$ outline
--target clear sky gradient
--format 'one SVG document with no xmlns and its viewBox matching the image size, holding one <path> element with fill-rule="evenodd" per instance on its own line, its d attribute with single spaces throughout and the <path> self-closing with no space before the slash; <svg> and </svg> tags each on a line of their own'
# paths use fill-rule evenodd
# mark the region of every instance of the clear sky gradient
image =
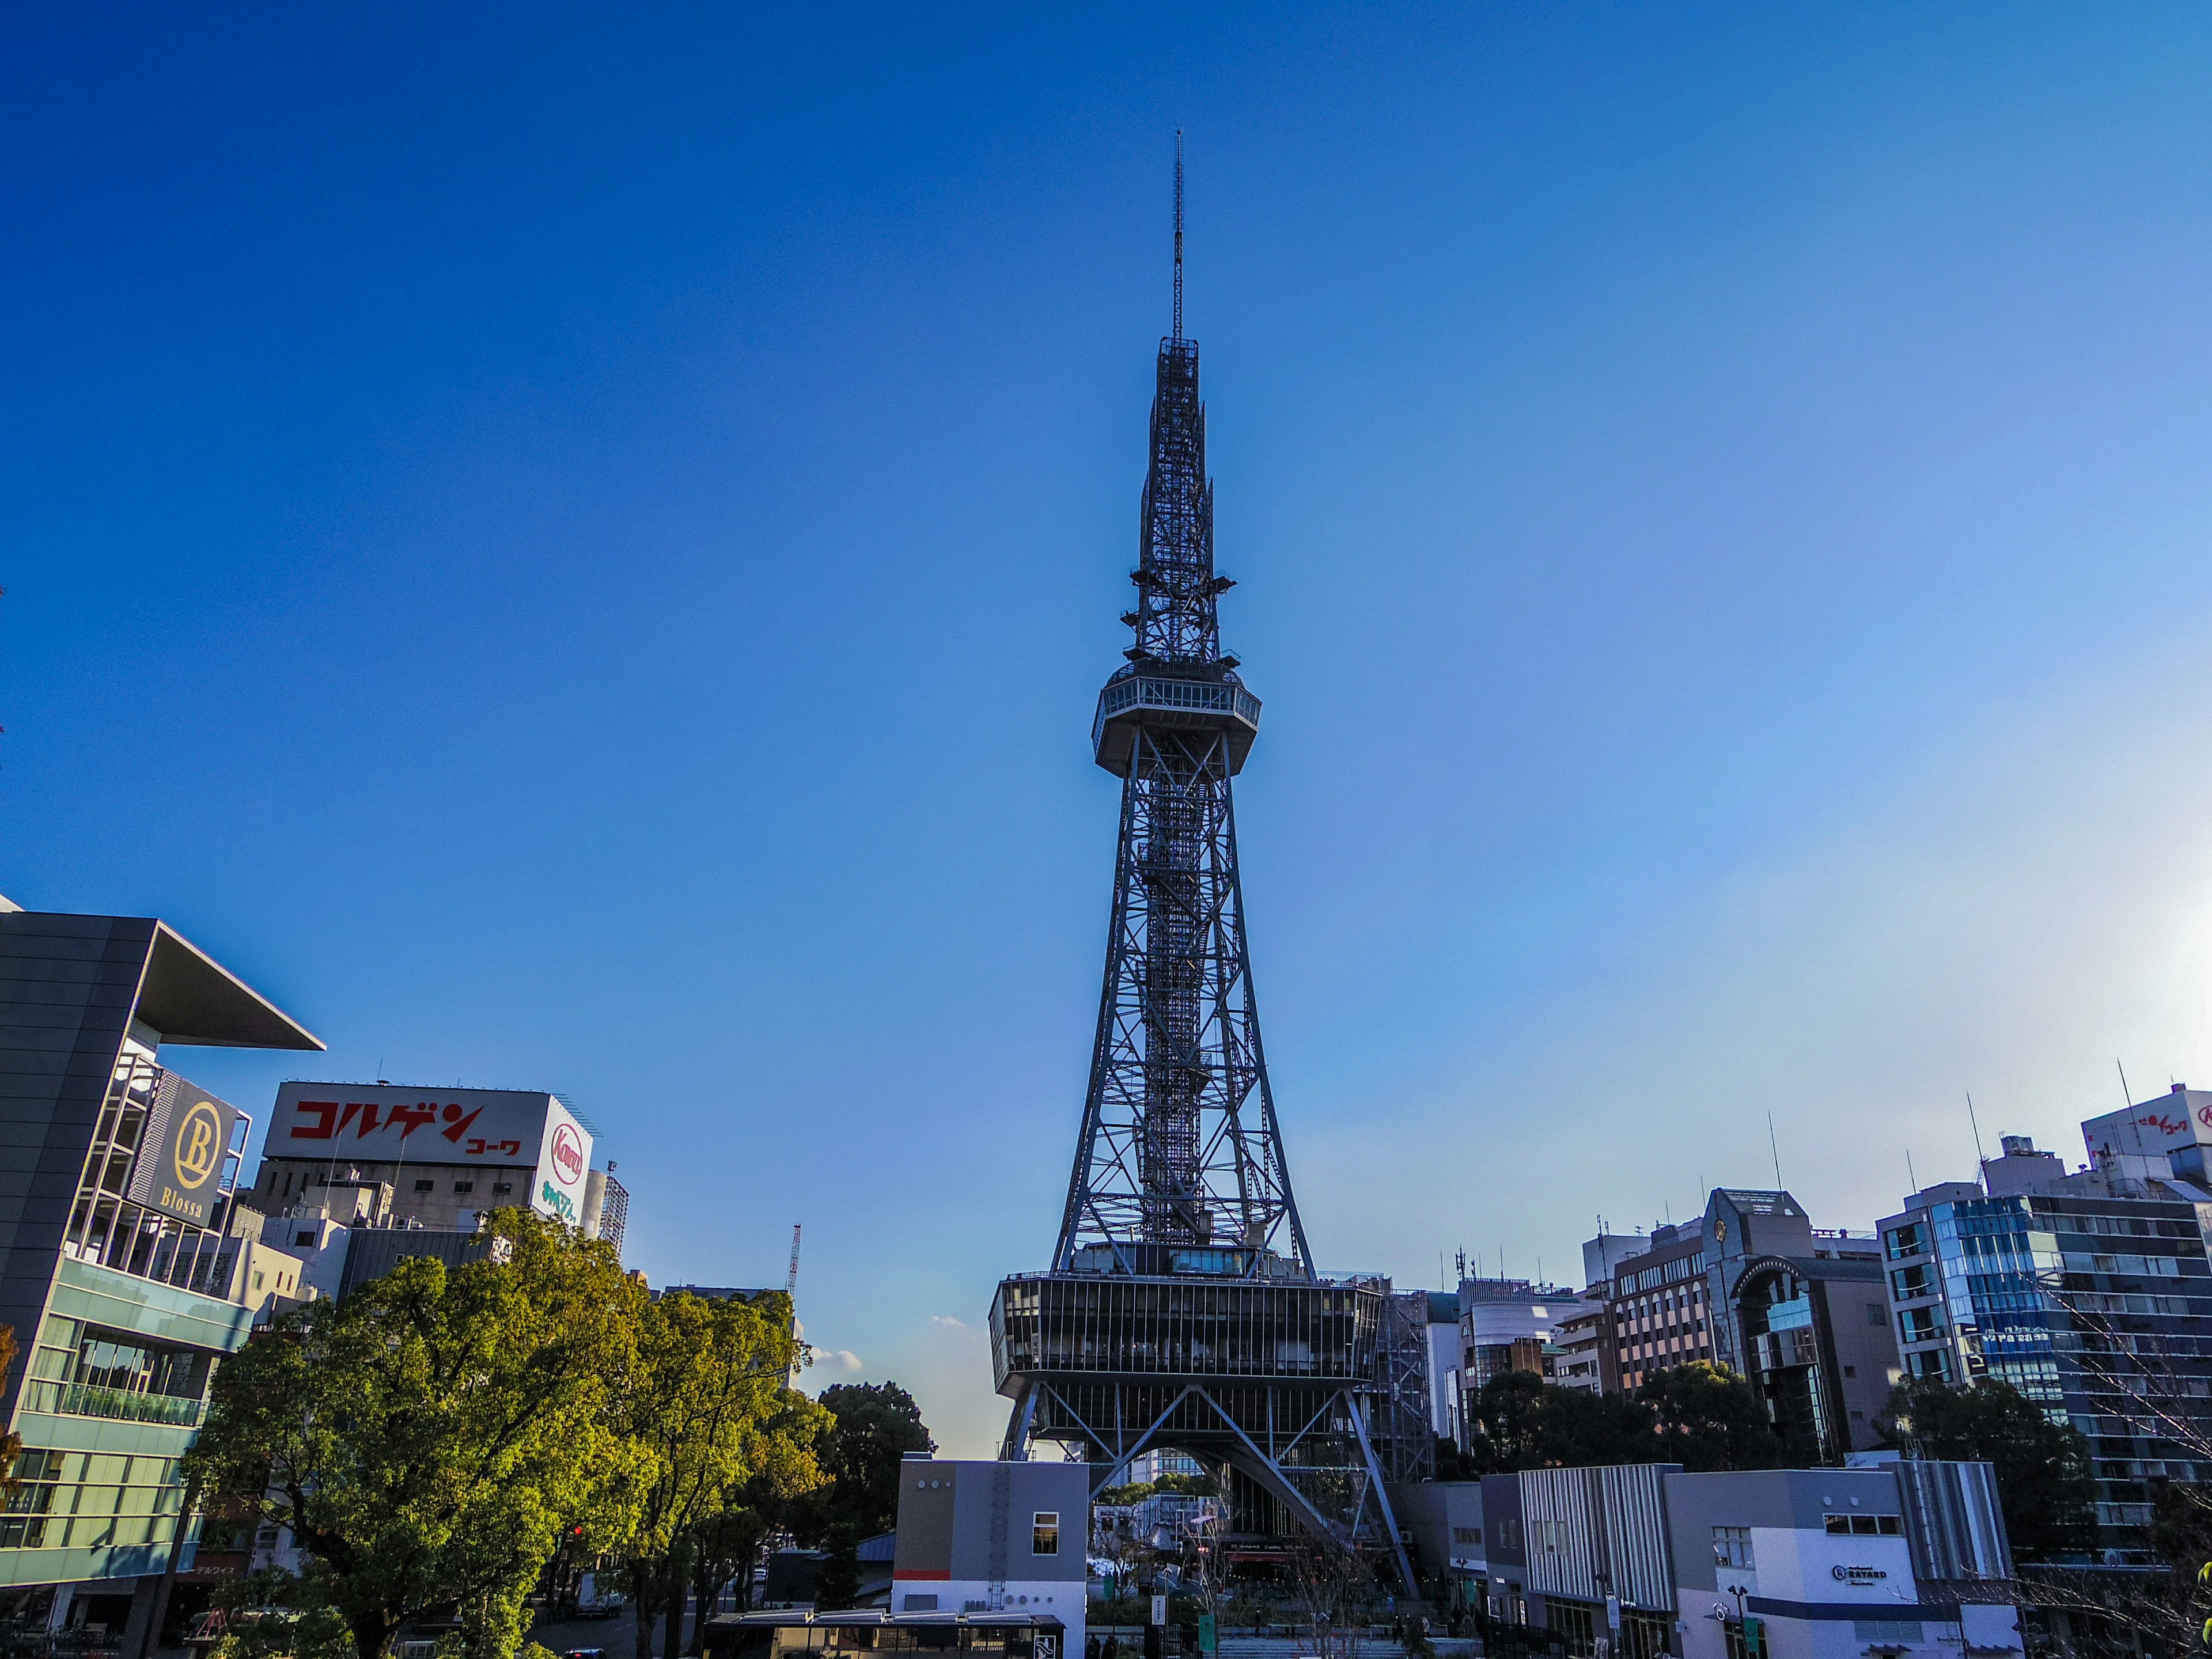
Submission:
<svg viewBox="0 0 2212 1659">
<path fill-rule="evenodd" d="M 780 1283 L 791 1223 L 807 1225 L 799 1302 L 823 1383 L 866 1376 L 912 1385 L 948 1447 L 983 1453 L 1000 1427 L 981 1328 L 996 1278 L 1046 1261 L 1073 1143 L 1105 928 L 1116 790 L 1085 751 L 1095 688 L 1119 660 L 1155 343 L 1166 326 L 1171 135 L 1189 133 L 1189 329 L 1203 343 L 1228 639 L 1267 711 L 1239 799 L 1257 984 L 1295 1179 L 1322 1261 L 1435 1285 L 1443 1253 L 1561 1277 L 1600 1213 L 1619 1231 L 1688 1212 L 1713 1183 L 1783 1179 L 1826 1224 L 1868 1225 L 1907 1185 L 1971 1172 L 1967 1115 L 2080 1156 L 2076 1120 L 2180 1079 L 2212 1080 L 2212 15 L 2201 8 L 1958 5 L 1304 9 L 621 7 L 14 7 L 0 21 L 6 234 L 0 238 L 0 890 L 33 908 L 162 915 L 327 1038 L 327 1058 L 177 1054 L 187 1073 L 260 1114 L 287 1075 L 551 1088 L 579 1100 L 635 1194 L 630 1255 L 657 1282 Z"/>
</svg>

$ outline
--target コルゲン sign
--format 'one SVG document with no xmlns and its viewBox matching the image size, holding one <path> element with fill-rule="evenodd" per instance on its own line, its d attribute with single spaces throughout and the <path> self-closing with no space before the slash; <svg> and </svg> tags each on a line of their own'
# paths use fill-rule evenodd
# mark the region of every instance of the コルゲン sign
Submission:
<svg viewBox="0 0 2212 1659">
<path fill-rule="evenodd" d="M 166 1070 L 158 1082 L 126 1196 L 147 1207 L 201 1227 L 210 1224 L 237 1115 L 230 1105 Z"/>
</svg>

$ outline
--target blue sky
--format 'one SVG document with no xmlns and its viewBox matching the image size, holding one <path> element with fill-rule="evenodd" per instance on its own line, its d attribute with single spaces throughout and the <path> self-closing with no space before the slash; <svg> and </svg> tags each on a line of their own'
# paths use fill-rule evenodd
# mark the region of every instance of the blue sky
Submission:
<svg viewBox="0 0 2212 1659">
<path fill-rule="evenodd" d="M 1044 1261 L 1073 1146 L 1105 924 L 1115 793 L 1085 752 L 1091 698 L 1121 647 L 1153 347 L 1165 325 L 1171 135 L 1189 134 L 1191 331 L 1203 342 L 1228 638 L 1268 711 L 1238 802 L 1261 1012 L 1302 1204 L 1323 1262 L 1435 1284 L 1440 1252 L 1558 1275 L 1601 1212 L 1619 1230 L 1687 1212 L 1706 1185 L 1781 1174 L 1824 1224 L 1865 1225 L 1921 1180 L 1972 1169 L 1966 1115 L 2079 1154 L 2076 1120 L 2177 1079 L 2212 1078 L 2212 19 L 2198 9 L 1861 6 L 890 10 L 887 9 L 18 8 L 0 21 L 0 890 L 32 907 L 164 915 L 326 1036 L 327 1059 L 180 1054 L 190 1073 L 258 1112 L 289 1074 L 550 1088 L 589 1110 L 635 1194 L 632 1256 L 656 1281 L 774 1282 L 795 1220 L 817 1382 L 890 1376 L 915 1388 L 945 1444 L 981 1453 L 999 1427 L 980 1328 L 997 1277 Z"/>
</svg>

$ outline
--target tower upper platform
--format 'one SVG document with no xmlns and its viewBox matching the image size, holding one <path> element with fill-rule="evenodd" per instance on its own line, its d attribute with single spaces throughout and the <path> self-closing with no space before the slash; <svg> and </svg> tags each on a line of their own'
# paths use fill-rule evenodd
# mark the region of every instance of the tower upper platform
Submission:
<svg viewBox="0 0 2212 1659">
<path fill-rule="evenodd" d="M 1211 674 L 1198 666 L 1146 662 L 1121 671 L 1101 690 L 1091 735 L 1097 764 L 1120 777 L 1129 774 L 1139 726 L 1224 732 L 1231 774 L 1239 772 L 1256 737 L 1262 704 L 1231 672 L 1215 667 Z"/>
</svg>

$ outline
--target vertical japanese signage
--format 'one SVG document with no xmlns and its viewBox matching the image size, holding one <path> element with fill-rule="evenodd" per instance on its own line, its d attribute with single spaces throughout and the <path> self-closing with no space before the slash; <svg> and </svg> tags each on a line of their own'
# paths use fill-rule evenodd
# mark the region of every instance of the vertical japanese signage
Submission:
<svg viewBox="0 0 2212 1659">
<path fill-rule="evenodd" d="M 573 1225 L 580 1224 L 592 1138 L 559 1100 L 550 1097 L 531 1200 L 532 1206 Z"/>
<path fill-rule="evenodd" d="M 236 1117 L 234 1108 L 164 1068 L 160 1076 L 125 1196 L 164 1215 L 202 1227 L 210 1224 Z"/>
</svg>

